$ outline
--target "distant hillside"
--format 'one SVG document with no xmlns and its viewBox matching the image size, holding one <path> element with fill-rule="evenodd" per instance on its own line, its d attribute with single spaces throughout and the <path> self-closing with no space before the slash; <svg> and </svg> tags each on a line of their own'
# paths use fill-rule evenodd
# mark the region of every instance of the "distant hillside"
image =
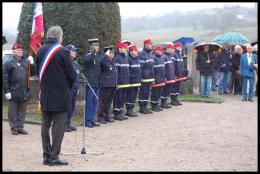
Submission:
<svg viewBox="0 0 260 174">
<path fill-rule="evenodd" d="M 131 32 L 125 33 L 124 38 L 128 39 L 138 46 L 140 48 L 144 47 L 143 46 L 143 40 L 149 38 L 153 39 L 155 43 L 166 42 L 171 42 L 183 36 L 189 37 L 193 37 L 196 40 L 209 40 L 207 41 L 213 40 L 216 36 L 224 33 L 229 31 L 229 30 L 206 29 L 201 29 L 195 30 L 191 27 L 187 27 L 185 28 L 171 28 L 155 30 L 146 30 L 135 32 Z M 249 41 L 253 41 L 257 40 L 257 26 L 253 26 L 255 27 L 251 27 L 237 28 L 230 31 L 236 32 L 238 32 L 244 35 Z"/>
<path fill-rule="evenodd" d="M 213 29 L 228 30 L 232 30 L 236 28 L 255 26 L 257 25 L 257 8 L 252 8 L 236 6 L 231 7 L 217 8 L 213 8 L 205 10 L 200 10 L 189 12 L 183 13 L 178 11 L 174 11 L 171 13 L 166 14 L 162 16 L 154 17 L 138 17 L 125 19 L 121 19 L 122 31 L 123 33 L 136 32 L 144 30 L 158 30 L 170 28 L 183 28 L 190 27 L 195 30 L 204 29 Z"/>
</svg>

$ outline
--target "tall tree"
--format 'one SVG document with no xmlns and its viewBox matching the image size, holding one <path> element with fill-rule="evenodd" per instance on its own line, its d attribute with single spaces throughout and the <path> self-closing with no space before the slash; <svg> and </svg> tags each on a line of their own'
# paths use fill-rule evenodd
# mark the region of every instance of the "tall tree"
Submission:
<svg viewBox="0 0 260 174">
<path fill-rule="evenodd" d="M 105 46 L 113 45 L 121 39 L 121 23 L 120 12 L 118 3 L 87 3 L 79 2 L 75 3 L 69 2 L 64 3 L 44 2 L 43 5 L 44 32 L 45 36 L 49 27 L 56 25 L 62 26 L 64 35 L 63 40 L 63 45 L 72 44 L 80 48 L 78 56 L 79 54 L 80 63 L 82 63 L 82 58 L 88 49 L 89 46 L 87 42 L 88 38 L 99 38 L 100 42 L 100 48 L 103 48 Z M 30 52 L 29 51 L 29 43 L 31 32 L 32 27 L 33 11 L 33 3 L 23 3 L 20 19 L 18 26 L 18 32 L 17 42 L 22 44 L 26 53 Z M 45 41 L 46 37 L 44 37 L 43 42 Z"/>
</svg>

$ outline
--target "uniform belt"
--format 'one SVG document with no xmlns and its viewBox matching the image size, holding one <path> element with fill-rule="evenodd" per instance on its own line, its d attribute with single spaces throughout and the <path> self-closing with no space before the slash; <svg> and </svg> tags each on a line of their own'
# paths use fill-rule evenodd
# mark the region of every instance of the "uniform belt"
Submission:
<svg viewBox="0 0 260 174">
<path fill-rule="evenodd" d="M 154 87 L 160 87 L 165 86 L 165 82 L 161 83 L 156 83 L 158 84 L 152 83 L 151 86 Z"/>
<path fill-rule="evenodd" d="M 165 82 L 167 83 L 165 84 L 175 83 L 177 81 L 175 80 L 170 80 Z"/>
<path fill-rule="evenodd" d="M 130 84 L 130 87 L 136 87 L 141 86 L 141 83 L 137 83 L 133 84 Z"/>
<path fill-rule="evenodd" d="M 130 84 L 126 84 L 124 85 L 119 85 L 116 87 L 121 88 L 125 88 L 130 87 Z"/>
<path fill-rule="evenodd" d="M 187 77 L 183 77 L 175 79 L 177 81 L 182 81 L 187 80 Z"/>
<path fill-rule="evenodd" d="M 143 79 L 140 81 L 145 82 L 152 82 L 156 80 L 154 79 Z"/>
</svg>

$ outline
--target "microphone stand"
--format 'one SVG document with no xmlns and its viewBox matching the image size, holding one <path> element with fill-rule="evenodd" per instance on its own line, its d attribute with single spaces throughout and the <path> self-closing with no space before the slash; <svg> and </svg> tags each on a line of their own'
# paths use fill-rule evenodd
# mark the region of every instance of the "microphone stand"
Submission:
<svg viewBox="0 0 260 174">
<path fill-rule="evenodd" d="M 85 160 L 87 161 L 86 156 L 86 154 L 99 155 L 105 154 L 103 152 L 101 153 L 92 153 L 86 152 L 85 143 L 85 117 L 86 119 L 85 107 L 84 109 L 83 125 L 83 146 L 80 152 L 80 154 L 84 155 Z M 83 89 L 85 92 L 85 85 L 87 84 L 90 88 L 94 95 L 97 99 L 98 101 L 99 99 L 98 97 L 89 83 L 87 79 L 82 72 L 81 76 L 82 74 L 83 82 Z M 75 155 L 79 154 L 79 152 L 76 152 L 72 153 L 62 153 L 60 154 L 64 156 L 69 155 Z M 84 101 L 84 106 L 86 106 L 86 98 Z"/>
</svg>

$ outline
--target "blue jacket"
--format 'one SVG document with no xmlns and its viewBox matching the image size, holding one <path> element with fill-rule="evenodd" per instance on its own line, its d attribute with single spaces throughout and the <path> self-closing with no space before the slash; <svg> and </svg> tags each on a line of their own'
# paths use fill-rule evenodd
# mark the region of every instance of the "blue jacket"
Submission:
<svg viewBox="0 0 260 174">
<path fill-rule="evenodd" d="M 72 61 L 73 63 L 73 67 L 76 72 L 76 78 L 73 84 L 72 89 L 74 90 L 78 90 L 80 86 L 80 65 L 76 62 L 78 61 Z"/>
<path fill-rule="evenodd" d="M 130 85 L 130 79 L 129 64 L 128 59 L 124 54 L 120 53 L 116 53 L 114 58 L 115 60 L 115 64 L 117 68 L 118 74 L 118 86 L 119 88 L 124 87 L 129 87 Z"/>
<path fill-rule="evenodd" d="M 240 75 L 243 77 L 253 77 L 254 79 L 254 69 L 253 64 L 257 64 L 258 63 L 257 60 L 257 56 L 254 54 L 252 54 L 252 59 L 250 64 L 248 64 L 248 61 L 247 54 L 248 53 L 244 54 L 241 56 L 240 63 Z"/>
<path fill-rule="evenodd" d="M 103 55 L 105 56 L 102 56 L 100 64 L 100 86 L 101 88 L 108 87 L 116 87 L 117 85 L 117 69 L 115 65 L 114 59 L 112 60 L 111 60 L 106 56 L 108 55 Z"/>
<path fill-rule="evenodd" d="M 164 53 L 163 56 L 163 58 L 165 66 L 165 76 L 167 81 L 174 80 L 176 79 L 175 70 L 175 65 L 171 58 L 173 56 L 168 53 Z"/>
<path fill-rule="evenodd" d="M 165 82 L 165 66 L 163 58 L 163 56 L 155 55 L 154 56 L 154 70 L 155 84 L 161 83 Z"/>
<path fill-rule="evenodd" d="M 187 75 L 185 73 L 186 69 L 185 71 L 184 61 L 182 57 L 181 52 L 176 49 L 175 48 L 172 59 L 175 65 L 175 73 L 178 78 L 181 77 L 183 77 Z"/>
<path fill-rule="evenodd" d="M 143 82 L 153 82 L 154 80 L 154 69 L 153 65 L 154 63 L 153 56 L 151 52 L 151 50 L 148 50 L 144 48 L 139 54 L 140 56 L 140 60 L 142 72 L 142 77 L 141 75 L 142 81 Z"/>
<path fill-rule="evenodd" d="M 128 56 L 127 56 L 130 67 L 130 86 L 136 87 L 134 86 L 140 86 L 141 84 L 141 67 L 140 63 L 139 56 L 138 56 L 135 58 L 132 57 L 130 53 Z"/>
<path fill-rule="evenodd" d="M 231 70 L 231 65 L 230 56 L 230 52 L 225 50 L 226 49 L 223 49 L 220 54 L 219 57 L 218 62 L 219 60 L 219 67 L 220 67 L 219 70 L 221 72 L 230 72 Z M 221 65 L 222 65 L 225 64 L 224 68 L 223 66 L 222 68 Z"/>
</svg>

